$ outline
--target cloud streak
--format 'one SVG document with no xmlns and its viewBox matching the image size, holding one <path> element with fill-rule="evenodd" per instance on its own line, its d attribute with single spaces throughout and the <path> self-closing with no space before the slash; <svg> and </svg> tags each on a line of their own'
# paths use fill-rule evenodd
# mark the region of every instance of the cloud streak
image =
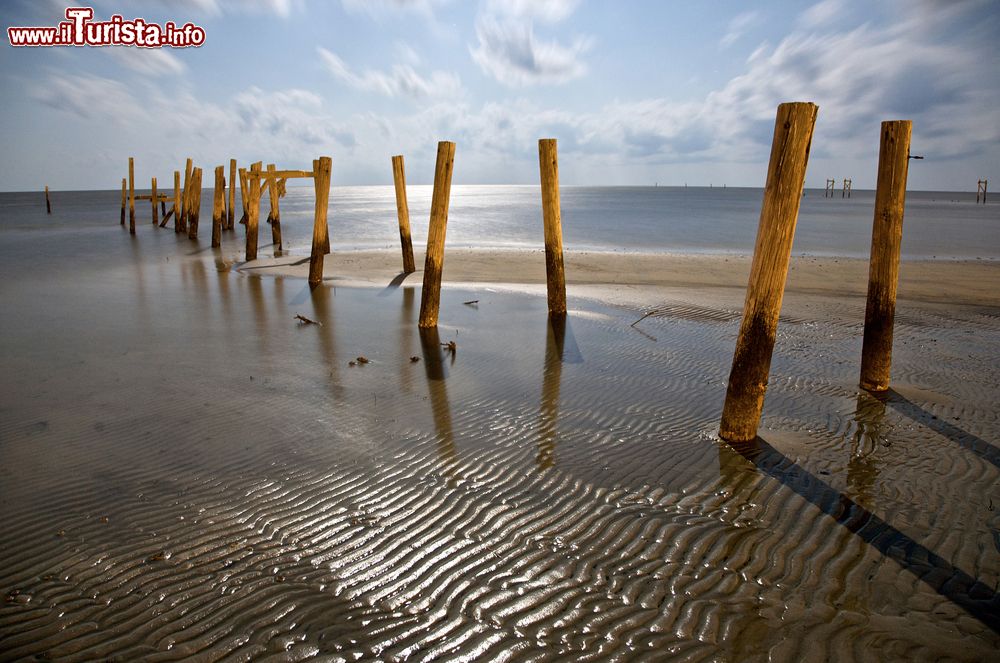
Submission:
<svg viewBox="0 0 1000 663">
<path fill-rule="evenodd" d="M 391 97 L 407 97 L 417 99 L 428 97 L 449 97 L 458 95 L 461 91 L 461 84 L 457 75 L 441 71 L 433 71 L 428 78 L 418 74 L 410 64 L 397 64 L 388 72 L 368 69 L 357 73 L 338 56 L 326 48 L 320 47 L 317 50 L 327 71 L 340 81 L 354 88 Z"/>
</svg>

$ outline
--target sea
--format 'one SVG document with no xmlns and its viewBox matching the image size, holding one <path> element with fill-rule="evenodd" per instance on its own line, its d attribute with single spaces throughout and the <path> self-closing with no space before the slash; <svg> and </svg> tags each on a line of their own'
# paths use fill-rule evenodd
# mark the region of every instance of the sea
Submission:
<svg viewBox="0 0 1000 663">
<path fill-rule="evenodd" d="M 565 249 L 611 252 L 734 254 L 752 254 L 763 194 L 760 188 L 716 187 L 631 187 L 563 186 L 560 195 Z M 907 193 L 901 251 L 903 259 L 1000 260 L 1000 206 L 993 202 L 978 205 L 973 192 L 916 191 Z M 446 246 L 499 249 L 539 248 L 543 242 L 540 192 L 536 185 L 458 185 L 452 186 Z M 838 191 L 831 199 L 818 189 L 804 190 L 793 248 L 794 255 L 868 257 L 874 212 L 874 190 L 854 190 L 848 199 Z M 393 186 L 335 186 L 331 188 L 328 219 L 332 247 L 340 249 L 394 248 L 399 245 L 396 205 Z M 121 190 L 51 192 L 52 214 L 46 216 L 43 192 L 0 193 L 0 228 L 9 229 L 68 224 L 75 227 L 118 223 Z M 285 249 L 294 254 L 309 251 L 315 199 L 312 187 L 289 187 L 279 204 Z M 426 243 L 432 186 L 410 186 L 407 191 L 412 237 L 416 248 Z M 201 200 L 201 223 L 207 226 L 211 222 L 212 189 L 203 190 Z M 149 224 L 151 216 L 149 201 L 136 201 L 137 220 Z M 266 244 L 267 197 L 261 203 L 262 246 Z M 237 218 L 241 210 L 240 196 L 236 194 Z"/>
</svg>

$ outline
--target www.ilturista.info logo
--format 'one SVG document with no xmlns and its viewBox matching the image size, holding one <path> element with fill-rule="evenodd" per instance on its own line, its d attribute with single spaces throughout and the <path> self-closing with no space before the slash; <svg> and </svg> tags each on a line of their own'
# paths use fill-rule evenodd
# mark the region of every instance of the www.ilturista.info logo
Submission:
<svg viewBox="0 0 1000 663">
<path fill-rule="evenodd" d="M 189 22 L 179 27 L 172 20 L 162 25 L 147 22 L 140 18 L 126 20 L 120 15 L 114 15 L 107 21 L 93 21 L 94 11 L 89 7 L 70 7 L 65 10 L 66 20 L 53 27 L 9 27 L 7 31 L 10 44 L 17 47 L 78 46 L 133 46 L 147 48 L 159 48 L 163 47 L 180 48 L 201 46 L 205 41 L 205 29 Z"/>
</svg>

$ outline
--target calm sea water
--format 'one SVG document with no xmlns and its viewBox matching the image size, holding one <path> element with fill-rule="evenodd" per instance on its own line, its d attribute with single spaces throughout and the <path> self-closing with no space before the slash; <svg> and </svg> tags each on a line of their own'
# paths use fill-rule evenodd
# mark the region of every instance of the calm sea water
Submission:
<svg viewBox="0 0 1000 663">
<path fill-rule="evenodd" d="M 652 187 L 563 187 L 561 193 L 565 248 L 581 250 L 704 253 L 752 253 L 763 190 L 754 188 Z M 911 192 L 907 194 L 902 251 L 905 258 L 1000 259 L 1000 204 L 976 205 L 973 193 Z M 540 195 L 537 186 L 464 186 L 453 186 L 447 234 L 447 245 L 467 247 L 539 247 L 542 241 Z M 822 190 L 806 190 L 802 203 L 793 250 L 797 254 L 864 257 L 868 256 L 874 205 L 874 191 L 855 191 L 850 199 L 824 198 Z M 394 193 L 391 186 L 334 187 L 331 191 L 329 214 L 331 242 L 337 248 L 391 248 L 399 245 Z M 52 192 L 53 215 L 46 216 L 42 192 L 0 193 L 0 224 L 3 229 L 118 224 L 120 205 L 120 191 Z M 312 187 L 291 187 L 280 204 L 285 247 L 293 252 L 309 250 L 314 200 Z M 413 241 L 419 247 L 426 242 L 431 186 L 409 186 L 408 193 Z M 209 233 L 212 193 L 208 188 L 202 194 L 202 227 Z M 137 202 L 137 222 L 150 223 L 149 202 Z M 268 243 L 268 228 L 262 223 L 261 245 Z M 268 201 L 262 203 L 262 219 L 267 217 Z"/>
</svg>

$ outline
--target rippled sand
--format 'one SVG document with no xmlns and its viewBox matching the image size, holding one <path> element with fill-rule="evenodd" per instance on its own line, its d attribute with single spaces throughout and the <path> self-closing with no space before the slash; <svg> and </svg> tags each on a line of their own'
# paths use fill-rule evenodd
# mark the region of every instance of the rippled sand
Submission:
<svg viewBox="0 0 1000 663">
<path fill-rule="evenodd" d="M 0 583 L 0 660 L 214 659 L 333 660 L 987 660 L 1000 647 L 1000 486 L 998 482 L 1000 306 L 997 302 L 902 300 L 897 321 L 892 393 L 879 399 L 856 389 L 864 304 L 860 296 L 789 290 L 758 442 L 735 450 L 715 438 L 743 293 L 724 284 L 570 289 L 569 326 L 552 328 L 539 289 L 446 284 L 438 334 L 418 334 L 419 278 L 389 286 L 383 271 L 340 269 L 350 257 L 330 255 L 325 285 L 311 292 L 303 280 L 236 264 L 240 240 L 230 233 L 222 251 L 143 226 L 134 239 L 115 225 L 105 230 L 7 233 L 0 247 L 3 315 L 0 321 Z M 378 287 L 341 287 L 362 278 Z M 296 313 L 323 323 L 300 326 Z"/>
</svg>

